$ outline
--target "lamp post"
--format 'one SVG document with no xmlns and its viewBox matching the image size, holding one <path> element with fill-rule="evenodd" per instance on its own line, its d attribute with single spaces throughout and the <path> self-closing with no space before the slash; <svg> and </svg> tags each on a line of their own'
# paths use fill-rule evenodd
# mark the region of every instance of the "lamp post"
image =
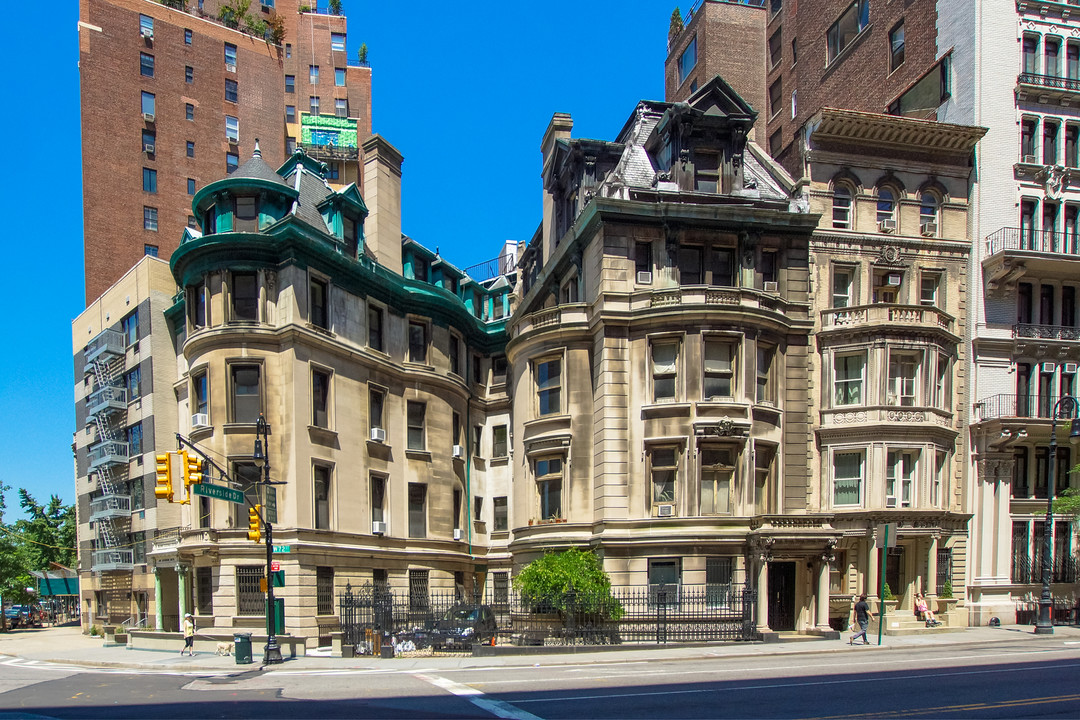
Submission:
<svg viewBox="0 0 1080 720">
<path fill-rule="evenodd" d="M 1039 602 L 1040 608 L 1034 634 L 1046 635 L 1053 634 L 1051 588 L 1052 558 L 1053 502 L 1056 488 L 1057 448 L 1057 439 L 1056 434 L 1058 418 L 1064 410 L 1071 423 L 1070 440 L 1074 442 L 1080 438 L 1080 424 L 1077 420 L 1078 399 L 1070 395 L 1063 395 L 1054 406 L 1052 415 L 1047 494 L 1047 509 L 1044 527 L 1044 546 L 1041 560 L 1042 580 L 1042 590 Z"/>
<path fill-rule="evenodd" d="M 265 502 L 262 509 L 262 515 L 266 548 L 266 589 L 267 605 L 266 614 L 268 635 L 264 656 L 264 664 L 274 664 L 283 662 L 280 650 L 276 638 L 276 609 L 273 588 L 272 563 L 273 544 L 272 535 L 272 525 L 267 519 Z M 267 495 L 270 491 L 270 464 L 268 454 L 268 436 L 270 427 L 261 413 L 256 423 L 256 428 L 253 458 L 255 465 L 263 471 L 263 482 Z"/>
</svg>

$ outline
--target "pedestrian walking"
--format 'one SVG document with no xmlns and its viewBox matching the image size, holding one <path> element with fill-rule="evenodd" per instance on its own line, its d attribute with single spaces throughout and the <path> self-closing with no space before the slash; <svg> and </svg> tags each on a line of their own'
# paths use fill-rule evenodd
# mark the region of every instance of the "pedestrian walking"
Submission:
<svg viewBox="0 0 1080 720">
<path fill-rule="evenodd" d="M 183 627 L 183 631 L 185 642 L 184 648 L 180 652 L 181 656 L 187 651 L 190 656 L 194 657 L 193 646 L 195 632 L 195 627 L 192 615 L 188 613 L 184 616 Z"/>
<path fill-rule="evenodd" d="M 861 637 L 864 645 L 869 645 L 870 643 L 867 637 L 867 632 L 870 620 L 870 610 L 866 601 L 867 595 L 864 593 L 859 596 L 859 600 L 854 607 L 856 623 L 859 629 L 849 640 L 849 645 L 853 645 L 857 639 Z"/>
</svg>

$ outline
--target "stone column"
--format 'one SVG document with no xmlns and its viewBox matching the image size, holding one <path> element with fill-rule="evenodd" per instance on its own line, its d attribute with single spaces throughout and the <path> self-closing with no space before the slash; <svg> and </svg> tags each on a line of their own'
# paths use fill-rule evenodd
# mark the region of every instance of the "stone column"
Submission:
<svg viewBox="0 0 1080 720">
<path fill-rule="evenodd" d="M 817 582 L 817 625 L 819 629 L 829 629 L 830 567 L 830 561 L 828 555 L 819 562 L 819 566 Z"/>
<path fill-rule="evenodd" d="M 182 627 L 185 614 L 189 612 L 187 604 L 188 591 L 188 578 L 189 568 L 186 566 L 178 565 L 176 570 L 178 583 L 178 602 L 180 625 Z"/>
<path fill-rule="evenodd" d="M 927 572 L 926 585 L 928 586 L 923 589 L 923 593 L 929 595 L 936 596 L 937 557 L 938 545 L 938 538 L 937 535 L 930 537 L 927 558 Z"/>
<path fill-rule="evenodd" d="M 161 583 L 160 572 L 160 568 L 155 567 L 154 574 L 155 611 L 155 629 L 159 631 L 163 629 L 163 603 Z"/>
<path fill-rule="evenodd" d="M 759 632 L 766 632 L 770 630 L 768 623 L 768 562 L 764 556 L 760 556 L 757 561 L 757 628 Z"/>
</svg>

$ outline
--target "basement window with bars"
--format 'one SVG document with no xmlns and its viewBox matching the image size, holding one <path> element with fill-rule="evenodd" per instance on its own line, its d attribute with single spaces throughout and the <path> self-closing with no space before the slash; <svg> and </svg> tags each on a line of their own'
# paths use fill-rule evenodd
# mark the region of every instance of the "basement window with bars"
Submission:
<svg viewBox="0 0 1080 720">
<path fill-rule="evenodd" d="M 332 615 L 334 611 L 333 605 L 334 577 L 334 569 L 331 567 L 316 567 L 316 576 L 317 615 Z"/>
<path fill-rule="evenodd" d="M 259 616 L 264 614 L 264 601 L 265 595 L 260 586 L 260 581 L 263 577 L 263 566 L 257 565 L 253 566 L 236 566 L 236 581 L 237 615 L 242 616 Z"/>
</svg>

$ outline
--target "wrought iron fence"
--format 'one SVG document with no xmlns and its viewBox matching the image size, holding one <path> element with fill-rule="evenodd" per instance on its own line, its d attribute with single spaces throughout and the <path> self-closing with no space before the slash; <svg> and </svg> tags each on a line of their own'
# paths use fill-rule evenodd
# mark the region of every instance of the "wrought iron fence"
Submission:
<svg viewBox="0 0 1080 720">
<path fill-rule="evenodd" d="M 1055 396 L 1041 396 L 1034 394 L 1000 394 L 987 397 L 975 403 L 976 421 L 983 421 L 1002 418 L 1036 418 L 1051 419 L 1054 408 L 1059 398 Z"/>
<path fill-rule="evenodd" d="M 485 594 L 496 602 L 484 603 L 484 595 L 452 591 L 429 591 L 420 603 L 416 593 L 367 584 L 355 590 L 350 584 L 338 598 L 340 622 L 344 644 L 365 647 L 364 652 L 375 653 L 383 642 L 419 649 L 451 646 L 440 637 L 439 622 L 452 608 L 463 603 L 488 605 L 493 610 L 496 626 L 493 633 L 500 643 L 524 645 L 593 645 L 598 644 L 739 641 L 756 639 L 756 592 L 741 583 L 696 585 L 658 585 L 636 588 L 614 588 L 610 595 L 569 594 L 553 599 L 529 599 L 512 590 Z"/>
<path fill-rule="evenodd" d="M 1052 603 L 1051 620 L 1053 625 L 1069 625 L 1078 623 L 1078 609 L 1076 601 L 1070 597 L 1052 597 Z M 1016 624 L 1021 625 L 1034 625 L 1037 621 L 1039 614 L 1039 600 L 1022 600 L 1016 602 Z"/>
<path fill-rule="evenodd" d="M 1080 79 L 1062 77 L 1054 75 L 1045 75 L 1027 72 L 1019 74 L 1017 84 L 1027 84 L 1050 88 L 1061 89 L 1080 92 Z"/>
<path fill-rule="evenodd" d="M 1058 232 L 1051 230 L 1037 230 L 1032 227 L 1006 227 L 1001 228 L 985 238 L 987 251 L 990 255 L 1009 250 L 1038 252 L 1054 254 L 1073 255 L 1080 254 L 1080 243 L 1074 232 Z"/>
</svg>

